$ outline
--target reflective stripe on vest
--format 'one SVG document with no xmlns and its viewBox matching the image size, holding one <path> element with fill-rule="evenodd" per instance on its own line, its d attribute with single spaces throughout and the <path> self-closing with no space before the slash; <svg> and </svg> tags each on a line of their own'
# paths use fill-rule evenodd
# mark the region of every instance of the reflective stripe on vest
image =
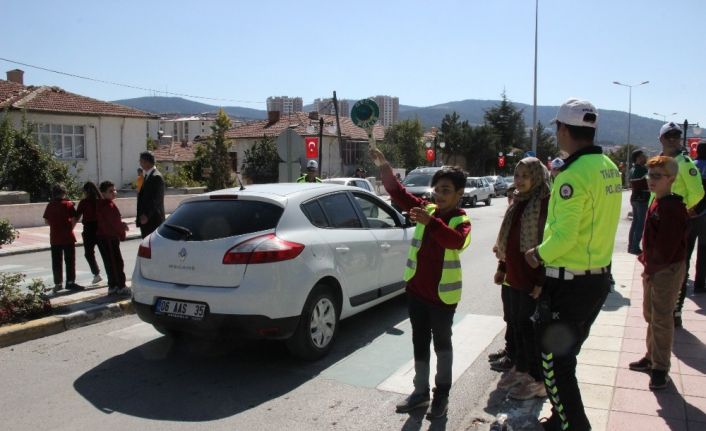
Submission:
<svg viewBox="0 0 706 431">
<path fill-rule="evenodd" d="M 438 294 L 440 299 L 446 304 L 455 304 L 459 302 L 461 298 L 462 286 L 462 274 L 460 258 L 460 253 L 467 248 L 470 243 L 470 232 L 465 241 L 461 250 L 445 249 L 440 282 L 438 288 Z M 417 223 L 409 251 L 404 277 L 404 281 L 408 281 L 414 276 L 417 266 L 417 253 L 421 245 L 424 233 L 425 225 Z M 453 229 L 464 222 L 470 222 L 469 216 L 465 215 L 460 216 L 456 216 L 450 219 L 448 226 Z M 436 208 L 436 205 L 430 204 L 424 209 L 431 215 Z"/>
</svg>

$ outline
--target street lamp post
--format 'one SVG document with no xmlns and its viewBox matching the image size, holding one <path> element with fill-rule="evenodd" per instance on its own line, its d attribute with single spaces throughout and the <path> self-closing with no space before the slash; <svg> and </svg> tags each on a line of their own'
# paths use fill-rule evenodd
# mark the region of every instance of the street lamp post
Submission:
<svg viewBox="0 0 706 431">
<path fill-rule="evenodd" d="M 647 84 L 650 82 L 648 81 L 644 81 L 638 84 L 625 84 L 617 81 L 613 81 L 613 84 L 621 86 L 628 87 L 629 91 L 629 103 L 628 122 L 627 143 L 626 145 L 625 184 L 627 188 L 629 181 L 630 159 L 630 153 L 629 149 L 630 143 L 631 121 L 631 98 L 632 88 L 635 87 Z"/>
<path fill-rule="evenodd" d="M 532 137 L 532 150 L 535 155 L 537 154 L 537 143 L 538 139 L 537 134 L 538 134 L 537 113 L 537 55 L 538 47 L 537 49 L 538 41 L 538 4 L 539 0 L 535 0 L 535 30 L 534 53 L 534 64 L 533 107 Z"/>
<path fill-rule="evenodd" d="M 692 123 L 690 124 L 685 118 L 683 125 L 683 147 L 688 151 L 691 149 L 687 147 L 688 137 L 687 139 L 688 131 L 688 127 L 691 126 L 694 134 L 696 136 L 700 136 L 702 131 L 702 130 L 699 125 L 699 123 Z"/>
<path fill-rule="evenodd" d="M 670 117 L 678 114 L 676 113 L 678 112 L 674 112 L 668 115 L 662 114 L 655 112 L 652 114 L 659 116 L 663 118 L 663 122 L 666 122 L 666 118 L 669 116 Z"/>
</svg>

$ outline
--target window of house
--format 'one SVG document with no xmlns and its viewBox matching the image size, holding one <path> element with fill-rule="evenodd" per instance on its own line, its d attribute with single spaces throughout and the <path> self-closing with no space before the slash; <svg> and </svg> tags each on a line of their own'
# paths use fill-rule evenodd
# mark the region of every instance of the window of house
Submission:
<svg viewBox="0 0 706 431">
<path fill-rule="evenodd" d="M 358 142 L 352 141 L 344 141 L 342 147 L 342 156 L 344 164 L 349 165 L 356 165 L 360 161 L 365 159 L 366 155 L 367 147 L 367 143 L 364 145 Z"/>
<path fill-rule="evenodd" d="M 57 158 L 62 159 L 85 159 L 85 126 L 79 125 L 36 124 L 34 127 L 34 137 L 40 146 L 51 153 Z"/>
<path fill-rule="evenodd" d="M 184 138 L 182 139 L 188 140 L 189 134 L 189 124 L 190 123 L 186 122 L 184 124 Z"/>
</svg>

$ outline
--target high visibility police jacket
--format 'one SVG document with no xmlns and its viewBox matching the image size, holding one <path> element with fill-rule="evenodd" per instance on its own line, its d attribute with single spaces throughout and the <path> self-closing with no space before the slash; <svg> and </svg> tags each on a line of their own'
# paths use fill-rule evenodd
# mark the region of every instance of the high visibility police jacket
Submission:
<svg viewBox="0 0 706 431">
<path fill-rule="evenodd" d="M 311 182 L 322 183 L 322 181 L 319 177 L 315 177 L 315 180 L 313 181 L 308 181 L 307 179 L 307 175 L 302 175 L 302 176 L 298 178 L 296 182 L 299 183 Z"/>
<path fill-rule="evenodd" d="M 688 210 L 696 206 L 704 196 L 704 189 L 700 174 L 694 162 L 689 157 L 682 153 L 678 153 L 674 158 L 678 165 L 678 172 L 672 187 L 672 193 L 682 197 Z M 652 193 L 650 195 L 649 206 L 656 196 Z"/>
<path fill-rule="evenodd" d="M 452 249 L 445 249 L 441 278 L 437 290 L 438 295 L 442 302 L 449 305 L 458 303 L 461 299 L 462 287 L 462 274 L 460 258 L 460 253 L 467 248 L 470 243 L 470 233 L 466 238 L 462 247 L 460 250 Z M 410 248 L 408 253 L 408 257 L 404 275 L 404 281 L 410 281 L 416 272 L 417 264 L 417 254 L 422 243 L 425 227 L 422 223 L 417 223 Z M 447 225 L 452 229 L 464 222 L 470 222 L 469 216 L 465 215 L 452 217 Z M 436 207 L 433 203 L 424 208 L 429 214 L 433 214 Z"/>
<path fill-rule="evenodd" d="M 704 190 L 701 179 L 701 176 L 694 162 L 687 156 L 683 154 L 679 154 L 675 158 L 678 164 L 678 173 L 672 186 L 672 193 L 682 196 L 682 197 L 687 208 L 693 208 L 704 196 Z"/>
<path fill-rule="evenodd" d="M 554 181 L 550 197 L 547 219 L 545 226 L 543 241 L 536 250 L 546 266 L 583 270 L 605 267 L 611 263 L 615 237 L 620 216 L 622 183 L 621 174 L 613 162 L 602 153 L 602 147 L 592 146 L 572 154 L 566 161 Z"/>
</svg>

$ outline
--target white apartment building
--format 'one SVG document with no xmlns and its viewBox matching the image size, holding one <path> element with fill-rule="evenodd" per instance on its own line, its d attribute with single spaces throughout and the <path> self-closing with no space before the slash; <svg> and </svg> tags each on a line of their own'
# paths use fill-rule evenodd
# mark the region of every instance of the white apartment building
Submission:
<svg viewBox="0 0 706 431">
<path fill-rule="evenodd" d="M 163 136 L 171 136 L 171 141 L 188 142 L 193 142 L 196 137 L 202 137 L 209 136 L 212 132 L 211 127 L 215 121 L 214 117 L 194 116 L 169 119 L 160 119 L 159 126 Z"/>
</svg>

